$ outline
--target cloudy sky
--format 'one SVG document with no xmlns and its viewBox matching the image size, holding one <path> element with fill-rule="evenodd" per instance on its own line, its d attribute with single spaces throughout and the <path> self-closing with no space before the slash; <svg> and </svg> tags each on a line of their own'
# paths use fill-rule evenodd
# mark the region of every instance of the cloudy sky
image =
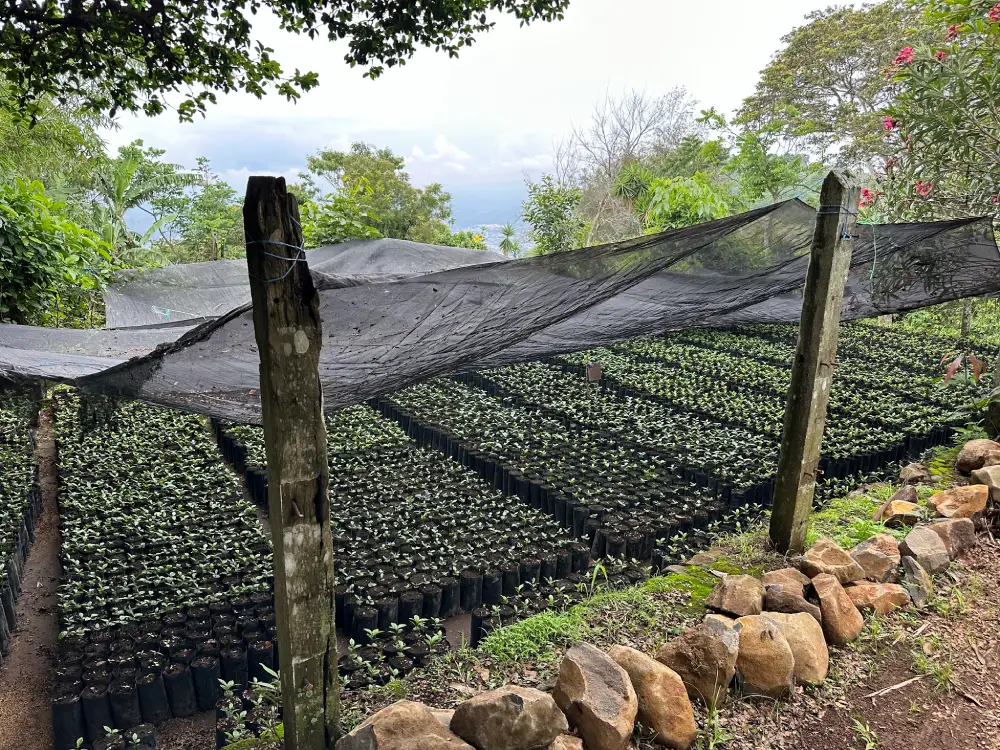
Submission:
<svg viewBox="0 0 1000 750">
<path fill-rule="evenodd" d="M 344 45 L 285 34 L 263 19 L 255 29 L 287 71 L 296 68 L 319 72 L 320 85 L 294 105 L 275 95 L 261 100 L 239 94 L 224 97 L 195 123 L 180 123 L 172 112 L 156 118 L 126 117 L 106 137 L 111 149 L 140 137 L 148 145 L 166 149 L 167 159 L 190 167 L 198 155 L 209 156 L 216 171 L 242 192 L 248 174 L 278 174 L 294 180 L 307 155 L 321 148 L 346 148 L 355 139 L 389 147 L 406 158 L 414 183 L 440 182 L 452 193 L 457 225 L 466 227 L 517 219 L 526 177 L 536 178 L 549 168 L 553 144 L 575 124 L 585 122 L 596 101 L 634 87 L 655 96 L 682 85 L 703 105 L 731 112 L 752 90 L 759 72 L 780 44 L 780 37 L 802 22 L 805 13 L 829 5 L 830 0 L 572 0 L 564 21 L 521 28 L 506 17 L 455 60 L 422 48 L 403 68 L 391 69 L 373 82 L 343 63 Z"/>
</svg>

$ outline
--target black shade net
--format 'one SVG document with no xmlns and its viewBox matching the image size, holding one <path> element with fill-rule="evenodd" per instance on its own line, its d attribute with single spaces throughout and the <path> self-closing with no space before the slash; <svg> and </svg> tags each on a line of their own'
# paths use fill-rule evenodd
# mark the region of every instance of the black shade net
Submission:
<svg viewBox="0 0 1000 750">
<path fill-rule="evenodd" d="M 313 251 L 307 257 L 319 292 L 323 334 L 320 368 L 326 410 L 338 409 L 447 372 L 516 363 L 685 327 L 765 322 L 798 322 L 816 212 L 801 201 L 789 201 L 716 221 L 621 242 L 541 257 L 507 260 L 494 255 L 391 240 L 362 241 Z M 258 360 L 250 307 L 245 304 L 189 329 L 186 325 L 214 315 L 212 311 L 249 297 L 244 260 L 165 268 L 128 278 L 108 292 L 108 320 L 145 328 L 92 331 L 53 330 L 0 325 L 0 377 L 43 377 L 73 383 L 88 391 L 156 403 L 245 422 L 260 422 Z M 842 317 L 847 320 L 903 311 L 1000 290 L 1000 258 L 989 218 L 932 223 L 858 226 Z M 156 308 L 173 310 L 180 325 L 155 327 Z"/>
</svg>

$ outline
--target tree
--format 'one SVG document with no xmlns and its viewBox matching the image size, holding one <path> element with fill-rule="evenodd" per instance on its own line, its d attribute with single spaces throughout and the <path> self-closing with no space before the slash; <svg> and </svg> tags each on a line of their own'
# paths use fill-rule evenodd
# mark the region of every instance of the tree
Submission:
<svg viewBox="0 0 1000 750">
<path fill-rule="evenodd" d="M 663 178 L 654 179 L 642 199 L 644 224 L 648 232 L 656 232 L 674 228 L 680 228 L 724 217 L 730 214 L 733 198 L 705 173 L 699 172 L 691 177 Z"/>
<path fill-rule="evenodd" d="M 917 23 L 918 15 L 903 0 L 890 0 L 877 4 L 866 4 L 857 9 L 835 6 L 806 15 L 808 23 L 793 30 L 782 39 L 785 46 L 763 70 L 754 93 L 745 100 L 736 117 L 737 121 L 758 123 L 759 130 L 777 123 L 783 136 L 797 140 L 800 147 L 821 158 L 836 153 L 836 160 L 847 166 L 869 167 L 885 152 L 881 131 L 881 112 L 891 101 L 896 91 L 896 82 L 884 74 Z"/>
<path fill-rule="evenodd" d="M 212 172 L 209 159 L 198 156 L 194 190 L 187 190 L 177 195 L 172 194 L 153 198 L 150 202 L 154 214 L 163 217 L 162 224 L 170 233 L 161 244 L 166 246 L 166 253 L 171 261 L 192 262 L 241 257 L 245 256 L 242 202 L 233 188 Z"/>
<path fill-rule="evenodd" d="M 216 93 L 242 90 L 259 97 L 272 89 L 291 100 L 318 85 L 317 74 L 297 70 L 288 75 L 266 46 L 255 38 L 245 0 L 49 0 L 45 3 L 3 0 L 0 30 L 0 74 L 11 80 L 17 104 L 30 116 L 37 114 L 37 104 L 50 97 L 61 103 L 78 97 L 90 111 L 115 114 L 120 110 L 162 113 L 175 93 L 186 92 L 176 111 L 186 120 L 216 101 Z M 569 0 L 430 0 L 418 4 L 405 0 L 253 0 L 249 9 L 254 16 L 262 9 L 275 14 L 282 30 L 314 38 L 324 33 L 331 42 L 347 41 L 346 62 L 366 67 L 368 77 L 377 77 L 388 67 L 405 64 L 418 46 L 432 46 L 454 57 L 474 40 L 474 34 L 493 28 L 489 10 L 512 14 L 524 25 L 534 20 L 560 20 Z"/>
<path fill-rule="evenodd" d="M 776 119 L 756 124 L 741 119 L 731 124 L 713 108 L 703 112 L 702 121 L 725 134 L 732 142 L 732 155 L 723 168 L 737 183 L 740 202 L 747 208 L 762 202 L 772 203 L 809 193 L 816 193 L 823 178 L 824 169 L 821 163 L 811 161 L 807 155 L 790 151 L 791 142 L 784 135 L 784 121 Z"/>
<path fill-rule="evenodd" d="M 1000 212 L 1000 121 L 996 112 L 1000 96 L 1000 3 L 983 0 L 932 0 L 926 4 L 926 24 L 937 31 L 931 42 L 907 45 L 896 52 L 891 71 L 900 93 L 883 114 L 883 131 L 887 143 L 894 151 L 878 174 L 877 187 L 867 193 L 870 210 L 889 220 L 909 220 L 990 214 Z"/>
<path fill-rule="evenodd" d="M 501 239 L 498 248 L 502 254 L 508 257 L 518 257 L 520 250 L 520 244 L 516 238 L 516 229 L 512 224 L 506 223 L 501 228 Z"/>
<path fill-rule="evenodd" d="M 94 294 L 100 290 L 106 274 L 111 270 L 109 249 L 98 236 L 67 218 L 64 205 L 47 196 L 40 181 L 27 182 L 18 178 L 11 183 L 0 183 L 0 322 L 39 325 L 63 325 L 84 326 L 92 321 Z"/>
<path fill-rule="evenodd" d="M 308 172 L 301 175 L 312 195 L 319 194 L 314 178 L 324 178 L 336 191 L 344 190 L 354 197 L 372 220 L 372 225 L 382 236 L 424 242 L 431 242 L 446 236 L 451 213 L 450 203 L 451 197 L 437 182 L 422 188 L 414 187 L 404 169 L 404 159 L 387 148 L 378 149 L 372 145 L 356 142 L 348 152 L 324 150 L 307 157 Z"/>
<path fill-rule="evenodd" d="M 544 175 L 540 183 L 528 183 L 528 200 L 522 204 L 522 217 L 531 227 L 529 234 L 534 244 L 532 254 L 538 255 L 568 250 L 581 246 L 586 235 L 587 225 L 576 211 L 582 196 L 580 189 L 557 182 L 551 175 Z"/>
<path fill-rule="evenodd" d="M 557 183 L 578 186 L 582 194 L 576 211 L 585 218 L 588 228 L 582 242 L 587 245 L 635 236 L 641 232 L 641 225 L 628 204 L 615 194 L 615 184 L 620 171 L 628 165 L 638 162 L 645 164 L 678 146 L 686 135 L 696 128 L 694 117 L 694 100 L 679 86 L 660 96 L 650 96 L 644 92 L 633 90 L 616 97 L 609 94 L 595 107 L 589 123 L 573 129 L 572 134 L 557 147 L 556 162 Z"/>
<path fill-rule="evenodd" d="M 50 189 L 57 187 L 70 189 L 88 184 L 94 163 L 103 153 L 103 145 L 95 129 L 108 124 L 105 118 L 88 114 L 72 104 L 61 106 L 48 99 L 37 102 L 35 123 L 29 123 L 14 114 L 10 108 L 12 96 L 11 86 L 0 76 L 0 181 L 12 182 L 19 177 L 28 181 L 40 181 Z"/>
<path fill-rule="evenodd" d="M 697 173 L 720 174 L 730 159 L 730 149 L 721 138 L 708 140 L 698 134 L 692 133 L 681 139 L 676 146 L 666 149 L 646 161 L 645 166 L 651 174 L 660 177 L 692 177 Z"/>
<path fill-rule="evenodd" d="M 158 198 L 173 195 L 185 187 L 196 184 L 199 178 L 196 174 L 182 172 L 179 165 L 164 163 L 158 159 L 165 151 L 151 148 L 143 150 L 143 141 L 138 140 L 120 148 L 117 157 L 103 160 L 95 173 L 94 198 L 95 218 L 105 242 L 114 249 L 117 263 L 134 263 L 141 262 L 136 250 L 146 244 L 155 232 L 177 217 L 172 213 L 158 215 L 150 207 Z M 126 213 L 135 207 L 146 211 L 153 219 L 153 225 L 141 237 L 131 230 L 126 221 Z"/>
<path fill-rule="evenodd" d="M 358 239 L 371 239 L 383 236 L 375 226 L 377 218 L 369 213 L 364 204 L 365 192 L 370 193 L 372 189 L 363 183 L 357 183 L 352 189 L 344 188 L 328 195 L 303 202 L 300 207 L 302 227 L 306 248 L 313 248 Z"/>
</svg>

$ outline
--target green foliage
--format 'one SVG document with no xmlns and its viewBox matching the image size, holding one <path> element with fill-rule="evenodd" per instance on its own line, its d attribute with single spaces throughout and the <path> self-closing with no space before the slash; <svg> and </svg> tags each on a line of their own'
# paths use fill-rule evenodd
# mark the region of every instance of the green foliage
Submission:
<svg viewBox="0 0 1000 750">
<path fill-rule="evenodd" d="M 539 183 L 527 183 L 528 198 L 522 205 L 522 217 L 530 226 L 530 236 L 534 244 L 532 254 L 539 255 L 572 249 L 580 246 L 584 238 L 586 226 L 576 210 L 582 197 L 582 191 L 578 188 L 561 183 L 550 175 L 545 175 Z"/>
<path fill-rule="evenodd" d="M 466 230 L 453 232 L 446 227 L 441 233 L 433 237 L 432 244 L 480 250 L 485 250 L 487 249 L 482 232 Z"/>
<path fill-rule="evenodd" d="M 898 50 L 907 43 L 909 31 L 916 23 L 917 15 L 899 0 L 867 4 L 857 8 L 834 6 L 807 14 L 807 24 L 794 29 L 781 39 L 785 45 L 762 71 L 754 93 L 745 100 L 737 115 L 736 121 L 754 123 L 757 131 L 774 125 L 782 135 L 797 141 L 812 153 L 820 155 L 837 152 L 837 159 L 844 164 L 866 166 L 885 151 L 880 113 L 890 102 L 897 86 L 883 71 L 889 68 Z"/>
<path fill-rule="evenodd" d="M 508 223 L 501 226 L 501 234 L 502 238 L 499 244 L 498 248 L 503 255 L 510 257 L 517 257 L 520 252 L 520 245 L 516 238 L 516 230 L 512 224 Z"/>
<path fill-rule="evenodd" d="M 692 134 L 684 137 L 677 146 L 669 149 L 648 160 L 646 166 L 651 173 L 661 177 L 692 177 L 697 173 L 719 174 L 726 165 L 730 157 L 730 149 L 721 138 L 707 140 L 698 135 Z"/>
<path fill-rule="evenodd" d="M 375 226 L 377 221 L 364 205 L 365 200 L 372 191 L 365 183 L 358 182 L 351 188 L 346 188 L 317 199 L 304 202 L 300 207 L 300 216 L 306 248 L 313 248 L 355 239 L 370 239 L 383 236 Z"/>
<path fill-rule="evenodd" d="M 816 192 L 822 179 L 823 167 L 821 163 L 811 162 L 807 155 L 781 150 L 788 145 L 783 133 L 785 121 L 777 117 L 761 123 L 745 119 L 735 121 L 731 124 L 713 108 L 703 112 L 702 121 L 727 135 L 732 142 L 733 154 L 726 164 L 725 171 L 734 178 L 738 186 L 740 203 L 747 207 L 762 203 L 773 203 L 807 192 Z"/>
<path fill-rule="evenodd" d="M 140 139 L 120 148 L 117 157 L 102 159 L 94 174 L 94 220 L 104 241 L 112 248 L 116 262 L 122 265 L 137 266 L 149 265 L 153 259 L 141 249 L 147 245 L 153 234 L 178 217 L 175 213 L 155 213 L 152 209 L 172 206 L 166 199 L 178 197 L 183 189 L 198 183 L 200 178 L 197 174 L 183 172 L 180 166 L 159 161 L 164 150 L 144 147 Z M 141 208 L 153 216 L 155 223 L 141 236 L 129 228 L 126 221 L 126 213 L 132 208 Z"/>
<path fill-rule="evenodd" d="M 153 3 L 82 3 L 75 0 L 50 0 L 44 3 L 7 3 L 0 31 L 0 73 L 16 84 L 12 92 L 29 117 L 39 113 L 36 103 L 52 96 L 62 103 L 77 97 L 90 111 L 116 113 L 121 110 L 160 114 L 169 106 L 167 100 L 181 89 L 186 95 L 176 107 L 180 119 L 190 119 L 216 100 L 216 92 L 245 91 L 259 98 L 272 89 L 292 101 L 319 83 L 314 72 L 286 73 L 269 48 L 255 38 L 246 0 L 165 0 Z M 249 8 L 254 15 L 263 10 L 275 14 L 282 30 L 314 38 L 323 34 L 332 42 L 345 43 L 347 64 L 365 66 L 369 77 L 378 77 L 386 67 L 404 64 L 418 46 L 431 46 L 454 57 L 479 34 L 494 26 L 486 11 L 497 11 L 512 14 L 523 24 L 536 20 L 560 20 L 569 0 L 477 0 L 465 2 L 391 0 L 376 3 L 353 0 L 259 0 Z"/>
<path fill-rule="evenodd" d="M 1000 208 L 1000 126 L 995 105 L 1000 98 L 1000 11 L 989 0 L 931 0 L 925 4 L 925 22 L 933 31 L 933 38 L 917 41 L 899 50 L 892 71 L 900 94 L 884 112 L 888 141 L 897 150 L 881 176 L 878 193 L 884 195 L 885 215 L 894 220 L 930 219 L 996 213 Z"/>
<path fill-rule="evenodd" d="M 432 242 L 448 231 L 447 222 L 451 219 L 450 196 L 437 182 L 420 189 L 411 185 L 408 173 L 404 171 L 404 159 L 387 148 L 378 149 L 367 143 L 355 142 L 349 151 L 322 150 L 306 158 L 308 173 L 301 175 L 309 187 L 316 191 L 316 178 L 323 178 L 337 191 L 345 192 L 356 200 L 361 211 L 370 217 L 372 226 L 383 236 L 420 242 Z"/>
<path fill-rule="evenodd" d="M 73 187 L 88 184 L 93 161 L 103 154 L 103 145 L 96 131 L 97 127 L 107 124 L 104 117 L 89 115 L 72 106 L 58 106 L 48 99 L 38 102 L 39 115 L 33 125 L 14 114 L 10 108 L 12 96 L 10 86 L 0 76 L 0 181 L 11 182 L 18 177 L 30 181 L 39 180 L 50 189 L 54 187 Z"/>
<path fill-rule="evenodd" d="M 233 188 L 213 173 L 208 158 L 198 157 L 196 172 L 196 184 L 193 190 L 156 198 L 151 202 L 155 211 L 168 219 L 169 235 L 157 245 L 163 257 L 173 262 L 193 262 L 245 256 L 242 201 Z"/>
<path fill-rule="evenodd" d="M 690 178 L 661 178 L 653 180 L 650 185 L 645 203 L 644 219 L 647 230 L 653 232 L 682 227 L 728 216 L 731 208 L 731 197 L 705 173 L 698 172 Z"/>
<path fill-rule="evenodd" d="M 27 182 L 19 179 L 10 184 L 0 184 L 0 321 L 36 325 L 85 325 L 93 298 L 92 294 L 100 289 L 105 274 L 110 268 L 110 251 L 97 235 L 81 227 L 66 217 L 65 206 L 48 196 L 40 182 Z"/>
</svg>

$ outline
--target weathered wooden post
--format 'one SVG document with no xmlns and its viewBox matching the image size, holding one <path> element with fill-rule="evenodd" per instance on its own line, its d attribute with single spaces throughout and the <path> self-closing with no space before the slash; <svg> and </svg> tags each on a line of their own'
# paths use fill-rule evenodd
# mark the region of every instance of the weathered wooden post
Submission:
<svg viewBox="0 0 1000 750">
<path fill-rule="evenodd" d="M 244 205 L 245 236 L 256 340 L 260 358 L 261 397 L 268 469 L 269 513 L 273 542 L 275 597 L 286 750 L 319 750 L 332 747 L 338 730 L 339 714 L 336 641 L 334 622 L 334 586 L 326 436 L 318 368 L 321 334 L 318 299 L 305 259 L 297 204 L 294 196 L 287 194 L 284 178 L 250 177 Z"/>
<path fill-rule="evenodd" d="M 835 359 L 844 289 L 851 259 L 860 189 L 853 181 L 837 172 L 831 172 L 823 182 L 804 291 L 800 327 L 791 376 L 780 449 L 769 535 L 774 548 L 781 552 L 803 551 L 814 491 Z"/>
</svg>

